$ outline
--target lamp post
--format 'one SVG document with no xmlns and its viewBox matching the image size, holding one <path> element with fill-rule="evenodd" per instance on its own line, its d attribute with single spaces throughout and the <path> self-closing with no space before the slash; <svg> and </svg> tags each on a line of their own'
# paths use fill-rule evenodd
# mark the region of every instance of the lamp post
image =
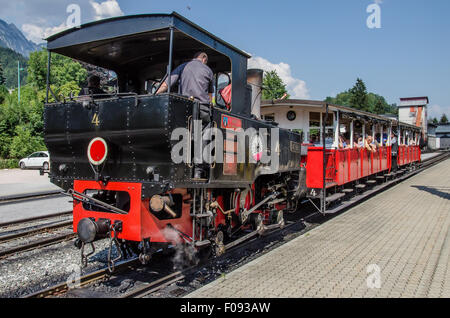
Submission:
<svg viewBox="0 0 450 318">
<path fill-rule="evenodd" d="M 18 101 L 19 103 L 21 98 L 20 96 L 21 88 L 20 71 L 25 70 L 22 68 L 20 68 L 20 61 L 17 61 L 18 69 Z"/>
</svg>

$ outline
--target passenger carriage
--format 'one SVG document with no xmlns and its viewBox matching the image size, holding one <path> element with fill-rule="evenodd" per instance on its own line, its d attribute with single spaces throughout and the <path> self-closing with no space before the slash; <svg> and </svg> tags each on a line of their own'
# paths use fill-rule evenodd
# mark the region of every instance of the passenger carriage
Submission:
<svg viewBox="0 0 450 318">
<path fill-rule="evenodd" d="M 306 168 L 306 184 L 308 197 L 319 198 L 323 188 L 340 191 L 346 188 L 352 188 L 357 184 L 372 178 L 389 176 L 395 166 L 392 160 L 396 160 L 398 168 L 412 165 L 420 161 L 420 148 L 421 128 L 400 122 L 394 118 L 377 115 L 347 107 L 329 104 L 321 101 L 301 100 L 280 100 L 276 101 L 264 101 L 261 106 L 262 119 L 275 121 L 280 127 L 297 131 L 302 134 L 303 147 L 307 148 L 302 157 L 302 163 Z M 366 135 L 371 137 L 379 143 L 374 152 L 355 145 L 357 141 L 356 136 L 361 136 L 363 143 Z M 339 147 L 339 135 L 345 135 L 349 145 L 343 149 Z M 393 144 L 391 138 L 392 132 L 398 140 L 398 150 L 392 148 Z M 324 141 L 326 150 L 325 155 L 322 146 Z"/>
</svg>

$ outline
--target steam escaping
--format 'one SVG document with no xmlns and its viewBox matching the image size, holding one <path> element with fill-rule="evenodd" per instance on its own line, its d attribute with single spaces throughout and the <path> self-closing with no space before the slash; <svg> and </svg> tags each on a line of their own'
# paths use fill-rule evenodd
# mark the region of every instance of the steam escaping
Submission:
<svg viewBox="0 0 450 318">
<path fill-rule="evenodd" d="M 163 234 L 166 240 L 172 243 L 175 251 L 175 253 L 171 260 L 173 264 L 173 270 L 180 270 L 186 267 L 198 264 L 199 260 L 198 260 L 196 251 L 195 247 L 190 244 L 186 243 L 181 236 L 181 234 L 174 229 L 168 226 L 162 230 L 162 234 Z"/>
</svg>

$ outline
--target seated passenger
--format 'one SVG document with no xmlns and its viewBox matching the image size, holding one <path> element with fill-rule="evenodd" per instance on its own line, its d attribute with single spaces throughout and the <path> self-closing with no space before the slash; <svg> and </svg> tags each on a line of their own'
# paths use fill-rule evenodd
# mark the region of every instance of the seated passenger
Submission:
<svg viewBox="0 0 450 318">
<path fill-rule="evenodd" d="M 369 136 L 365 139 L 365 143 L 364 148 L 372 152 L 376 151 L 377 147 L 372 137 L 373 136 Z"/>
<path fill-rule="evenodd" d="M 363 138 L 361 137 L 359 137 L 357 143 L 354 144 L 356 144 L 355 147 L 358 148 L 363 148 L 364 144 L 363 142 Z"/>
<path fill-rule="evenodd" d="M 345 140 L 343 135 L 340 135 L 339 138 L 338 148 L 341 149 L 346 149 L 348 144 L 347 144 L 346 140 Z"/>
<path fill-rule="evenodd" d="M 100 88 L 100 77 L 96 75 L 93 75 L 89 77 L 88 82 L 88 87 L 82 89 L 79 95 L 80 96 L 97 95 L 93 97 L 95 98 L 103 98 L 108 97 L 108 94 Z"/>
</svg>

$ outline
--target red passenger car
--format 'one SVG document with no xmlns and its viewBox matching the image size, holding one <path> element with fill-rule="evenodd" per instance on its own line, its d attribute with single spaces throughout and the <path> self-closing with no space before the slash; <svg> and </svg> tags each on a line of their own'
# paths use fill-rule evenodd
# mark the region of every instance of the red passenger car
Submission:
<svg viewBox="0 0 450 318">
<path fill-rule="evenodd" d="M 381 116 L 338 105 L 330 105 L 320 101 L 300 100 L 265 101 L 260 109 L 264 119 L 276 121 L 280 127 L 294 130 L 303 134 L 303 145 L 307 150 L 302 161 L 306 169 L 306 179 L 307 195 L 312 198 L 319 198 L 323 189 L 331 189 L 335 192 L 362 187 L 365 182 L 373 183 L 377 179 L 382 179 L 393 175 L 394 171 L 414 164 L 420 161 L 420 149 L 418 145 L 421 137 L 421 129 L 389 117 Z M 327 151 L 323 152 L 323 142 Z"/>
</svg>

